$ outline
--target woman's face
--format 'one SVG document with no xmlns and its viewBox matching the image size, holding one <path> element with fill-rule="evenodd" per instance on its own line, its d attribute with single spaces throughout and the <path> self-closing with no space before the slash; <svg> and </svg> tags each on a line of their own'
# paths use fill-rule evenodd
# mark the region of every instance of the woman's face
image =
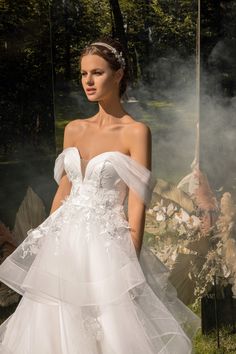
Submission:
<svg viewBox="0 0 236 354">
<path fill-rule="evenodd" d="M 119 83 L 120 79 L 118 74 L 117 76 L 117 71 L 112 70 L 109 65 L 107 61 L 101 57 L 95 54 L 88 54 L 83 56 L 81 60 L 81 65 L 82 85 L 87 97 L 91 101 L 102 101 L 114 97 L 114 94 L 119 96 Z"/>
</svg>

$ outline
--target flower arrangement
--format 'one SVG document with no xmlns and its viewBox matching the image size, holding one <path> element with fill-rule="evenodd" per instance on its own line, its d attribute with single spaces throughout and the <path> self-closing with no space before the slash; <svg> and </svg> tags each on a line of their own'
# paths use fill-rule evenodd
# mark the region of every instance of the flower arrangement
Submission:
<svg viewBox="0 0 236 354">
<path fill-rule="evenodd" d="M 192 194 L 185 193 L 175 186 L 161 180 L 157 181 L 157 187 L 154 191 L 154 196 L 152 206 L 147 212 L 146 231 L 154 235 L 148 240 L 150 248 L 170 270 L 170 280 L 176 288 L 180 298 L 187 304 L 197 304 L 200 298 L 208 293 L 214 283 L 214 278 L 216 275 L 220 286 L 224 286 L 231 283 L 233 292 L 236 297 L 236 208 L 231 195 L 228 191 L 217 199 L 211 189 L 206 177 L 199 170 L 194 172 L 199 181 L 198 186 Z"/>
</svg>

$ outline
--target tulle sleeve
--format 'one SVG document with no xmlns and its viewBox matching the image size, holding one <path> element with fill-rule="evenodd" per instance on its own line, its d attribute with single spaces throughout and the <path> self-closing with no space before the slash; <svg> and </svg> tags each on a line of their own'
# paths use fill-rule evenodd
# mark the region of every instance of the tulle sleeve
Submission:
<svg viewBox="0 0 236 354">
<path fill-rule="evenodd" d="M 119 175 L 131 190 L 132 190 L 137 194 L 147 207 L 149 207 L 152 198 L 152 194 L 156 183 L 156 179 L 153 172 L 148 169 L 144 166 L 137 162 L 137 161 L 126 155 L 117 153 L 110 156 L 108 160 L 111 160 L 114 167 Z"/>
<path fill-rule="evenodd" d="M 58 185 L 59 185 L 61 179 L 63 175 L 64 170 L 65 171 L 64 167 L 64 163 L 65 153 L 63 150 L 58 156 L 55 161 L 54 170 L 54 178 Z"/>
<path fill-rule="evenodd" d="M 117 173 L 130 189 L 132 190 L 137 194 L 147 207 L 149 207 L 152 197 L 153 190 L 156 183 L 156 179 L 152 171 L 151 171 L 129 156 L 119 152 L 118 150 L 114 153 L 108 152 L 106 158 L 111 162 Z M 73 148 L 68 148 L 64 150 L 59 154 L 55 161 L 54 172 L 54 178 L 59 185 L 62 176 L 64 171 L 66 171 L 66 166 L 65 159 L 67 150 L 71 151 L 70 167 L 78 171 L 80 170 L 80 161 L 77 149 Z"/>
</svg>

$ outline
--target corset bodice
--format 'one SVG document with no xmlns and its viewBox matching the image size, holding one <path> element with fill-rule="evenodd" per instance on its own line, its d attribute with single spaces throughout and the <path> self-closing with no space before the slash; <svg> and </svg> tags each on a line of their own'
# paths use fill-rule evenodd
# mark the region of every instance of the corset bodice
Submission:
<svg viewBox="0 0 236 354">
<path fill-rule="evenodd" d="M 72 186 L 69 198 L 76 203 L 83 203 L 87 206 L 96 202 L 100 205 L 106 206 L 110 208 L 118 204 L 123 206 L 128 192 L 128 187 L 134 190 L 147 205 L 150 200 L 155 181 L 150 171 L 145 167 L 127 155 L 118 151 L 107 151 L 95 156 L 89 160 L 83 160 L 80 155 L 78 148 L 74 147 L 67 147 L 58 156 L 55 163 L 54 174 L 55 180 L 59 183 L 64 171 L 72 184 Z"/>
<path fill-rule="evenodd" d="M 107 158 L 110 152 L 106 152 L 98 155 L 89 160 L 85 160 L 81 159 L 78 149 L 74 148 L 67 151 L 66 157 L 64 160 L 64 168 L 70 181 L 71 181 L 72 185 L 70 196 L 70 200 L 80 203 L 81 206 L 83 202 L 87 206 L 96 202 L 101 205 L 105 204 L 108 208 L 116 205 L 117 203 L 121 205 L 123 204 L 127 195 L 128 188 L 124 181 L 123 181 L 110 161 Z"/>
</svg>

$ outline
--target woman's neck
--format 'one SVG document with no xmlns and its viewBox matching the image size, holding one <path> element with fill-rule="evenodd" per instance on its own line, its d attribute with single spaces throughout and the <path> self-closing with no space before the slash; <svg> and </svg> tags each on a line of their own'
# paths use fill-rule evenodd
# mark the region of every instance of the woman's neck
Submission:
<svg viewBox="0 0 236 354">
<path fill-rule="evenodd" d="M 124 109 L 120 101 L 114 101 L 114 99 L 111 103 L 111 101 L 107 102 L 99 102 L 99 111 L 97 115 L 97 119 L 100 123 L 100 125 L 112 123 L 114 123 L 114 119 L 119 119 L 128 113 L 124 110 Z"/>
</svg>

